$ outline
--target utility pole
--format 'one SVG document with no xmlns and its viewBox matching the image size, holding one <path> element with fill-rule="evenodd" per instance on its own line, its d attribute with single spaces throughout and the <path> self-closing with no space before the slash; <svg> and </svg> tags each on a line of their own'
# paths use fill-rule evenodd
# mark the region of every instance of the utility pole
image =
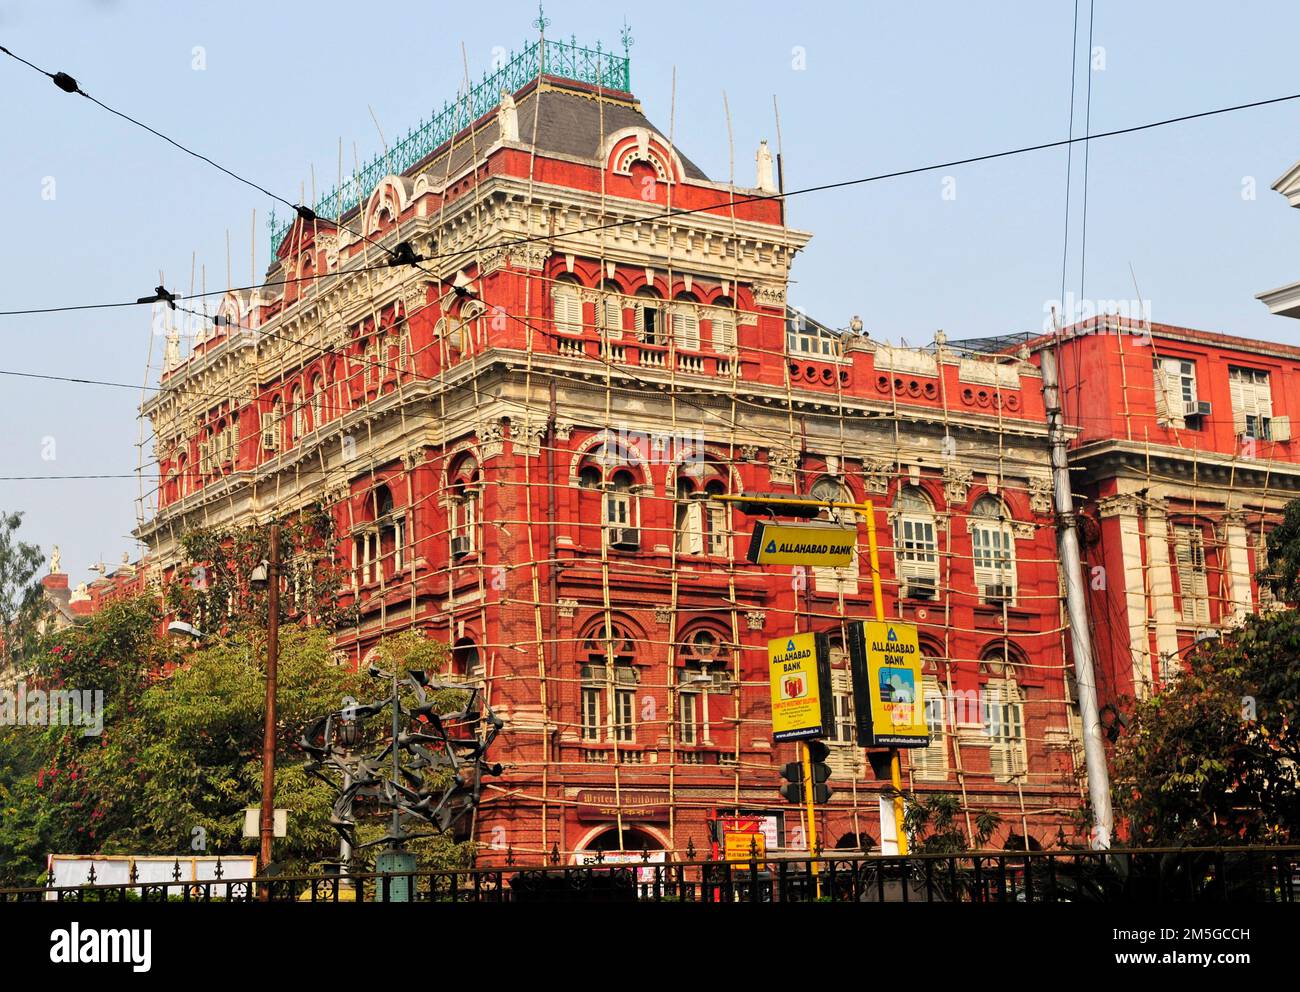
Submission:
<svg viewBox="0 0 1300 992">
<path fill-rule="evenodd" d="M 279 598 L 279 524 L 272 522 L 270 529 L 270 547 L 268 581 L 268 638 L 267 643 L 265 717 L 263 748 L 263 775 L 260 820 L 260 865 L 263 873 L 271 862 L 274 830 L 274 797 L 275 751 L 277 734 L 276 704 L 277 684 Z M 264 886 L 262 893 L 265 899 L 268 894 Z"/>
<path fill-rule="evenodd" d="M 1064 573 L 1070 638 L 1075 670 L 1076 686 L 1082 719 L 1086 770 L 1093 816 L 1092 849 L 1109 850 L 1113 826 L 1110 786 L 1098 708 L 1093 650 L 1088 619 L 1080 553 L 1067 456 L 1067 439 L 1063 417 L 1057 367 L 1058 339 L 1040 352 L 1044 399 L 1048 420 L 1060 560 Z"/>
</svg>

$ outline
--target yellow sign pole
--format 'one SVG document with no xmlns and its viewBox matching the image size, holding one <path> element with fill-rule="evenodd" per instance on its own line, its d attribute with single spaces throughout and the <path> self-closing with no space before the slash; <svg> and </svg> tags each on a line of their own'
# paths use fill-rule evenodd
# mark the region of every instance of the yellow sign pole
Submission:
<svg viewBox="0 0 1300 992">
<path fill-rule="evenodd" d="M 867 525 L 869 554 L 875 614 L 878 621 L 885 621 L 881 583 L 874 504 L 869 500 L 861 503 L 816 500 L 805 498 L 768 496 L 748 497 L 725 494 L 714 494 L 709 498 L 715 501 L 732 503 L 761 502 L 768 505 L 815 506 L 833 509 L 848 509 L 864 513 Z M 905 808 L 902 792 L 901 762 L 899 748 L 890 748 L 891 783 L 895 792 L 894 801 L 895 825 L 899 855 L 908 855 L 908 845 L 904 825 Z M 805 783 L 811 781 L 811 758 L 805 742 L 803 754 Z M 810 802 L 809 818 L 810 850 L 814 848 L 812 819 Z"/>
<path fill-rule="evenodd" d="M 810 743 L 804 740 L 801 748 L 803 772 L 804 792 L 807 820 L 807 840 L 809 852 L 812 856 L 810 863 L 817 899 L 821 896 L 819 868 L 816 860 L 817 850 L 817 839 L 815 817 L 814 788 Z"/>
<path fill-rule="evenodd" d="M 891 783 L 894 790 L 893 802 L 895 819 L 895 830 L 899 855 L 908 855 L 908 845 L 904 824 L 905 810 L 902 792 L 901 762 L 899 748 L 894 747 L 890 749 L 890 761 Z M 866 502 L 869 554 L 876 619 L 883 622 L 885 618 L 880 578 L 879 557 L 874 509 L 871 503 Z"/>
</svg>

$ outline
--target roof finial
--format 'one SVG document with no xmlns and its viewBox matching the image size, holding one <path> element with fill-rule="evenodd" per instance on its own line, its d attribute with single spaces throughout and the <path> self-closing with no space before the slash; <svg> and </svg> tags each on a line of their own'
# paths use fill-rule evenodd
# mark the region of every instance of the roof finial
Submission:
<svg viewBox="0 0 1300 992">
<path fill-rule="evenodd" d="M 629 25 L 625 16 L 623 25 L 620 33 L 620 37 L 624 50 L 625 58 L 628 57 L 630 48 L 635 43 L 631 33 Z"/>
<path fill-rule="evenodd" d="M 539 2 L 538 8 L 539 12 L 537 19 L 532 24 L 538 28 L 540 33 L 544 34 L 546 28 L 551 23 L 550 19 L 545 17 L 543 5 Z"/>
</svg>

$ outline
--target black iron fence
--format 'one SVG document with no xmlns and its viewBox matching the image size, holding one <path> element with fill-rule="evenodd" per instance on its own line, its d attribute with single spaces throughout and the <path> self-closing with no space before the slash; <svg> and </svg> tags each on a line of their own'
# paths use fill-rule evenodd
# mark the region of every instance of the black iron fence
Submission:
<svg viewBox="0 0 1300 992">
<path fill-rule="evenodd" d="M 281 876 L 253 879 L 170 880 L 0 889 L 0 902 L 357 902 L 599 902 L 784 903 L 788 902 L 1121 903 L 1300 903 L 1300 847 L 1240 847 L 1041 852 L 988 852 L 900 857 L 864 855 L 808 858 L 769 857 L 757 860 L 536 866 L 457 870 Z"/>
</svg>

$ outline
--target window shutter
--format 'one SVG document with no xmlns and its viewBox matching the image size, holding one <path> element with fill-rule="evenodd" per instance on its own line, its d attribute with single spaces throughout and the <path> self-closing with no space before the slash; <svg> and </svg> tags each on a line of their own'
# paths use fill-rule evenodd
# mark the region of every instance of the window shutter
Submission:
<svg viewBox="0 0 1300 992">
<path fill-rule="evenodd" d="M 568 285 L 559 285 L 554 292 L 554 315 L 556 330 L 569 334 L 580 334 L 582 330 L 582 304 L 580 296 L 574 288 Z"/>
<path fill-rule="evenodd" d="M 722 310 L 714 310 L 712 317 L 712 337 L 715 350 L 729 352 L 735 349 L 736 343 L 735 322 L 734 315 Z"/>
<path fill-rule="evenodd" d="M 1234 434 L 1238 435 L 1245 434 L 1247 427 L 1246 419 L 1248 414 L 1254 414 L 1254 409 L 1248 409 L 1247 399 L 1248 385 L 1243 380 L 1242 370 L 1232 369 L 1229 376 L 1231 405 L 1233 418 L 1233 426 Z"/>
<path fill-rule="evenodd" d="M 1158 361 L 1154 366 L 1154 389 L 1157 420 L 1166 422 L 1170 420 L 1170 415 L 1168 401 L 1168 386 L 1166 382 L 1166 374 L 1162 365 Z"/>
<path fill-rule="evenodd" d="M 686 531 L 683 547 L 685 553 L 693 555 L 703 554 L 703 506 L 697 501 L 692 501 L 687 507 L 684 522 Z"/>
<path fill-rule="evenodd" d="M 1199 624 L 1209 622 L 1208 593 L 1208 584 L 1201 533 L 1196 527 L 1175 527 L 1176 539 L 1175 555 L 1182 603 L 1182 617 L 1185 622 Z"/>
<path fill-rule="evenodd" d="M 604 315 L 604 326 L 608 337 L 615 339 L 622 337 L 623 329 L 623 306 L 621 298 L 615 295 L 606 295 L 603 299 L 602 304 Z"/>
<path fill-rule="evenodd" d="M 1271 439 L 1275 441 L 1288 441 L 1292 439 L 1291 426 L 1291 418 L 1288 416 L 1279 416 L 1273 418 L 1271 424 Z"/>
<path fill-rule="evenodd" d="M 672 332 L 675 345 L 679 348 L 690 350 L 698 350 L 700 344 L 698 319 L 693 309 L 688 306 L 680 305 L 673 308 L 672 313 Z"/>
</svg>

